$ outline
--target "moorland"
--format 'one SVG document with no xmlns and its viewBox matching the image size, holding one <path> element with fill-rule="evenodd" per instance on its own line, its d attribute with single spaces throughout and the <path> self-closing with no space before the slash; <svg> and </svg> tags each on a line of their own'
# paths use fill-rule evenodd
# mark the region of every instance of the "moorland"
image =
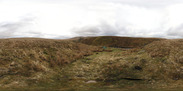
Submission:
<svg viewBox="0 0 183 91">
<path fill-rule="evenodd" d="M 102 89 L 113 89 L 117 90 L 136 89 L 182 89 L 183 87 L 183 39 L 173 39 L 151 38 L 118 37 L 116 36 L 99 36 L 97 37 L 78 37 L 70 39 L 61 40 L 57 39 L 26 38 L 18 38 L 0 39 L 0 89 L 5 90 L 10 90 L 15 89 L 19 90 L 26 89 L 32 90 L 36 89 L 57 90 L 83 90 Z"/>
</svg>

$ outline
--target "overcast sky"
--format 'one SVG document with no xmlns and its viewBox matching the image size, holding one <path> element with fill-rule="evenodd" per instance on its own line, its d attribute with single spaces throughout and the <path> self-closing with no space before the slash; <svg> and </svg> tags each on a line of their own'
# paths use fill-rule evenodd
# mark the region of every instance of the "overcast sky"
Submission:
<svg viewBox="0 0 183 91">
<path fill-rule="evenodd" d="M 0 38 L 25 37 L 30 37 L 53 38 L 61 38 L 59 39 L 81 36 L 119 36 L 142 37 L 150 37 L 173 38 L 183 38 L 183 0 L 0 0 Z"/>
</svg>

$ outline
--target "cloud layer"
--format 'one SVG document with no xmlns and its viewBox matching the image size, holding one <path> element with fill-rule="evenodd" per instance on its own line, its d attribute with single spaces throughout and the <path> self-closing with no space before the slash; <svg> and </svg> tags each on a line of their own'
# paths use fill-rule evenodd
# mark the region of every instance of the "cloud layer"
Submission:
<svg viewBox="0 0 183 91">
<path fill-rule="evenodd" d="M 151 37 L 174 38 L 183 38 L 183 13 L 181 12 L 183 8 L 183 0 L 76 0 L 32 0 L 28 1 L 22 0 L 0 0 L 0 38 L 21 37 L 32 37 L 55 38 L 67 38 L 81 36 L 120 36 L 143 37 Z"/>
</svg>

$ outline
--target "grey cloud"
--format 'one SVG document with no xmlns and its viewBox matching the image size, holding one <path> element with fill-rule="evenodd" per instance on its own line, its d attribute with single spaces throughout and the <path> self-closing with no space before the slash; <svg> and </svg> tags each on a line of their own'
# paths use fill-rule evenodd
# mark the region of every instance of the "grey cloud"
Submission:
<svg viewBox="0 0 183 91">
<path fill-rule="evenodd" d="M 111 9 L 111 11 L 106 10 L 107 8 L 105 10 L 115 15 L 114 20 L 117 21 L 119 20 L 118 25 L 113 25 L 102 22 L 101 24 L 94 26 L 90 25 L 84 26 L 80 28 L 75 28 L 71 31 L 73 34 L 73 36 L 120 36 L 147 37 L 147 36 L 154 37 L 183 37 L 183 25 L 180 26 L 176 28 L 172 28 L 165 32 L 164 33 L 165 29 L 163 28 L 154 28 L 156 29 L 144 28 L 135 30 L 135 27 L 133 30 L 133 26 L 128 29 L 127 26 L 130 25 L 126 23 L 132 23 L 132 26 L 135 19 L 141 23 L 139 19 L 137 19 L 138 17 L 133 18 L 135 17 L 133 15 L 139 14 L 141 16 L 139 13 L 145 12 L 143 16 L 147 16 L 145 14 L 150 12 L 146 11 L 152 11 L 147 9 L 149 7 L 156 8 L 161 11 L 165 10 L 159 7 L 164 7 L 168 5 L 173 5 L 179 3 L 183 3 L 183 1 L 181 0 L 32 0 L 28 1 L 22 0 L 14 0 L 14 2 L 22 2 L 20 1 L 27 2 L 32 2 L 36 4 L 43 3 L 51 3 L 62 4 L 70 6 L 74 5 L 83 8 L 81 9 L 86 9 L 86 13 L 90 12 L 90 9 L 86 8 L 89 6 L 93 6 L 92 10 L 95 11 L 94 15 L 99 15 L 100 17 L 100 12 L 105 11 L 102 9 L 98 9 L 97 6 L 105 7 L 106 6 L 101 4 L 105 4 L 110 7 L 120 5 L 115 10 Z M 35 18 L 28 15 L 25 15 L 27 16 L 23 18 L 19 21 L 15 22 L 6 22 L 0 23 L 0 38 L 15 37 L 28 37 L 26 36 L 33 37 L 42 37 L 49 36 L 52 38 L 67 38 L 69 37 L 56 35 L 41 33 L 40 29 L 37 31 L 29 29 L 29 25 L 30 27 L 32 20 L 33 22 Z M 129 6 L 123 9 L 123 7 L 119 7 L 125 5 Z M 11 0 L 4 0 L 4 2 L 9 2 L 13 0 Z M 161 18 L 160 22 L 165 20 L 161 17 L 159 18 Z M 159 24 L 159 20 L 158 22 L 155 22 L 162 26 L 164 25 L 160 24 Z M 152 22 L 150 21 L 145 21 L 145 23 Z M 133 19 L 133 21 L 129 21 L 127 20 Z M 141 11 L 142 9 L 142 12 L 138 12 L 138 10 Z M 157 11 L 153 9 L 153 11 L 151 12 Z M 133 9 L 135 13 L 130 13 L 133 12 Z M 158 32 L 162 30 L 164 31 L 160 32 Z M 126 9 L 126 8 L 130 8 L 131 9 Z M 106 18 L 103 20 L 107 20 Z M 80 16 L 79 13 L 78 16 Z M 94 3 L 89 3 L 92 2 Z M 96 5 L 96 10 L 95 8 Z M 164 16 L 167 17 L 169 16 Z"/>
<path fill-rule="evenodd" d="M 128 4 L 141 6 L 145 6 L 149 7 L 154 6 L 152 7 L 159 6 L 164 6 L 178 3 L 182 3 L 182 0 L 107 0 L 108 2 L 119 3 Z"/>
<path fill-rule="evenodd" d="M 18 22 L 14 23 L 1 23 L 0 26 L 0 38 L 3 38 L 15 36 L 15 34 L 19 28 L 23 26 L 23 24 Z"/>
<path fill-rule="evenodd" d="M 87 2 L 92 1 L 97 2 L 95 1 L 102 2 L 109 2 L 124 3 L 133 3 L 142 4 L 146 4 L 150 5 L 151 4 L 156 4 L 154 3 L 158 4 L 162 4 L 160 5 L 165 4 L 178 3 L 183 1 L 181 0 L 32 0 L 29 2 L 40 2 L 44 3 L 45 2 L 50 2 L 48 3 L 53 2 L 57 3 L 61 2 L 59 3 L 66 2 L 85 2 L 86 1 Z M 12 1 L 10 0 L 0 0 L 1 1 Z M 24 0 L 14 0 L 17 1 L 26 1 Z"/>
<path fill-rule="evenodd" d="M 149 31 L 149 32 L 145 30 L 137 31 L 139 30 L 132 30 L 128 28 L 125 26 L 119 25 L 117 24 L 113 26 L 109 25 L 111 24 L 107 24 L 103 22 L 99 25 L 95 26 L 87 26 L 80 28 L 75 28 L 73 29 L 75 37 L 80 36 L 121 36 L 136 37 L 156 37 L 165 38 L 167 37 L 165 33 L 164 32 L 156 31 Z"/>
<path fill-rule="evenodd" d="M 70 36 L 58 36 L 52 35 L 55 36 L 51 38 L 54 39 L 68 39 L 73 37 Z"/>
<path fill-rule="evenodd" d="M 67 4 L 71 4 L 69 3 L 76 4 L 81 4 L 79 3 L 84 4 L 82 3 L 88 4 L 86 3 L 92 4 L 93 2 L 96 3 L 110 3 L 125 4 L 138 6 L 147 7 L 155 7 L 153 8 L 161 7 L 169 5 L 183 3 L 183 1 L 181 0 L 32 0 L 29 2 L 33 2 L 37 3 L 35 2 L 46 3 L 57 3 L 64 4 L 62 3 Z"/>
<path fill-rule="evenodd" d="M 167 32 L 167 36 L 169 36 L 175 38 L 182 38 L 183 36 L 183 24 L 182 24 L 178 27 L 174 28 L 170 28 Z"/>
<path fill-rule="evenodd" d="M 14 30 L 13 32 L 11 31 L 3 31 L 1 32 L 0 33 L 0 38 L 8 38 L 13 36 L 14 34 Z"/>
<path fill-rule="evenodd" d="M 25 24 L 21 22 L 13 22 L 15 23 L 11 22 L 12 23 L 7 22 L 5 23 L 1 23 L 0 25 L 1 31 L 15 31 L 19 29 L 19 28 L 24 26 Z"/>
<path fill-rule="evenodd" d="M 101 32 L 100 31 L 97 27 L 88 26 L 90 27 L 84 26 L 86 27 L 79 28 L 81 29 L 76 29 L 76 31 L 74 31 L 74 33 L 80 36 L 86 35 L 84 36 L 91 36 L 96 35 Z"/>
<path fill-rule="evenodd" d="M 0 25 L 0 38 L 9 38 L 24 37 L 30 37 L 43 38 L 47 38 L 60 39 L 71 38 L 67 36 L 62 36 L 51 34 L 42 33 L 42 32 L 38 30 L 38 31 L 33 30 L 30 28 L 32 28 L 31 24 L 32 26 L 32 22 L 35 20 L 35 17 L 32 17 L 28 15 L 28 16 L 25 17 L 16 22 L 1 22 Z"/>
<path fill-rule="evenodd" d="M 41 35 L 39 33 L 24 31 L 26 32 L 23 32 L 25 28 L 26 30 L 27 26 L 31 25 L 31 23 L 34 19 L 34 17 L 28 17 L 30 16 L 26 17 L 25 17 L 19 20 L 20 21 L 12 22 L 1 22 L 0 25 L 0 38 L 4 38 L 15 37 L 21 36 L 19 35 L 23 36 L 27 34 L 34 35 L 38 35 L 36 36 Z"/>
<path fill-rule="evenodd" d="M 104 23 L 101 24 L 96 26 L 86 26 L 81 28 L 77 28 L 73 29 L 74 35 L 79 36 L 102 36 L 100 35 L 107 36 L 115 36 L 119 34 L 120 30 L 119 31 L 117 27 L 113 27 L 108 24 Z"/>
<path fill-rule="evenodd" d="M 85 4 L 91 4 L 89 5 L 93 4 L 106 3 L 110 3 L 125 4 L 138 6 L 147 7 L 153 7 L 155 8 L 169 5 L 183 3 L 183 1 L 181 0 L 29 0 L 31 1 L 25 0 L 13 0 L 15 2 L 25 2 L 40 3 L 49 3 L 64 4 L 82 4 L 82 6 Z M 4 0 L 0 0 L 1 3 L 1 1 L 6 2 L 12 2 L 12 0 Z"/>
</svg>

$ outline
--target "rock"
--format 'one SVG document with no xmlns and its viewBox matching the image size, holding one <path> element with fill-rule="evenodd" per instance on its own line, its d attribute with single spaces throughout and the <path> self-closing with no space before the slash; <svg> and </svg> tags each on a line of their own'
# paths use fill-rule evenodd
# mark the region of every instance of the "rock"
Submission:
<svg viewBox="0 0 183 91">
<path fill-rule="evenodd" d="M 9 66 L 12 67 L 19 65 L 17 63 L 13 61 L 14 62 L 11 62 Z"/>
<path fill-rule="evenodd" d="M 143 69 L 139 66 L 135 66 L 134 69 L 137 70 L 141 70 Z"/>
<path fill-rule="evenodd" d="M 94 80 L 90 80 L 86 82 L 87 84 L 94 83 L 98 83 Z"/>
</svg>

